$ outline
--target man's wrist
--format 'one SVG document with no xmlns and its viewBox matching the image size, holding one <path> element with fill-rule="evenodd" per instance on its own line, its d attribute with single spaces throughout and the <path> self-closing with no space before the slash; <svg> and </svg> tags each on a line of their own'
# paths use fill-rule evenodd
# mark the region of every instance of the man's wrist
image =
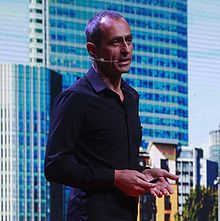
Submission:
<svg viewBox="0 0 220 221">
<path fill-rule="evenodd" d="M 118 183 L 117 182 L 121 172 L 121 170 L 114 170 L 114 185 L 116 188 Z"/>
</svg>

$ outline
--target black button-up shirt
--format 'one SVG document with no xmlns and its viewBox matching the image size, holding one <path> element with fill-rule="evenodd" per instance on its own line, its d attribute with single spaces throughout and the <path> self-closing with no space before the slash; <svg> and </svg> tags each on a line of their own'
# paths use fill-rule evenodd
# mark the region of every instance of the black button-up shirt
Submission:
<svg viewBox="0 0 220 221">
<path fill-rule="evenodd" d="M 136 220 L 137 210 L 137 199 L 132 197 L 127 196 L 114 187 L 114 169 L 132 169 L 140 171 L 144 169 L 138 165 L 138 159 L 139 147 L 141 139 L 141 127 L 138 112 L 138 93 L 124 81 L 121 82 L 121 88 L 124 95 L 124 101 L 122 102 L 117 94 L 108 88 L 92 67 L 84 78 L 79 80 L 69 88 L 58 96 L 55 103 L 51 119 L 51 123 L 46 154 L 45 161 L 45 176 L 49 181 L 56 182 L 73 187 L 73 190 L 70 197 L 68 213 L 68 221 L 77 221 L 81 220 L 96 221 L 132 221 Z"/>
</svg>

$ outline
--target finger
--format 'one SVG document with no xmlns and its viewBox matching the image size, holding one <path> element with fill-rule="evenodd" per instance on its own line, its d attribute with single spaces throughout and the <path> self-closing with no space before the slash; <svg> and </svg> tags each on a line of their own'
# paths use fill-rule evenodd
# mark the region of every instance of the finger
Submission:
<svg viewBox="0 0 220 221">
<path fill-rule="evenodd" d="M 156 193 L 158 198 L 161 198 L 163 195 L 161 191 L 157 191 Z"/>
<path fill-rule="evenodd" d="M 145 191 L 155 187 L 156 185 L 157 184 L 147 182 L 142 180 L 143 179 L 138 179 L 137 184 L 139 186 L 145 189 Z"/>
<path fill-rule="evenodd" d="M 169 194 L 173 194 L 174 192 L 174 191 L 171 185 L 168 185 L 166 188 L 169 193 Z"/>
<path fill-rule="evenodd" d="M 161 186 L 161 190 L 162 190 L 166 192 L 168 191 L 168 194 L 173 194 L 174 192 L 174 191 L 171 184 L 169 183 L 167 179 L 162 177 L 161 179 L 160 177 L 161 184 L 160 182 Z"/>
<path fill-rule="evenodd" d="M 165 170 L 164 171 L 164 177 L 167 178 L 168 178 L 172 180 L 178 180 L 179 178 L 179 176 L 175 175 L 170 173 Z"/>
<path fill-rule="evenodd" d="M 156 186 L 156 188 L 153 188 L 152 192 L 155 193 L 157 197 L 161 198 L 163 194 L 162 193 L 160 190 L 160 188 L 159 190 Z"/>
<path fill-rule="evenodd" d="M 169 195 L 169 193 L 167 189 L 166 188 L 162 188 L 161 191 L 163 195 Z"/>
<path fill-rule="evenodd" d="M 159 178 L 160 182 L 160 186 L 159 184 L 160 188 L 160 189 L 164 195 L 172 194 L 174 191 L 171 184 L 169 182 L 166 178 L 162 177 Z"/>
<path fill-rule="evenodd" d="M 169 179 L 167 179 L 163 177 L 159 177 L 159 182 L 158 183 L 160 187 L 165 188 L 170 185 L 170 184 L 168 180 Z"/>
<path fill-rule="evenodd" d="M 163 195 L 169 195 L 169 190 L 168 192 L 167 188 L 169 185 L 169 183 L 164 179 L 166 178 L 160 177 L 158 182 L 157 185 L 157 189 L 161 192 L 159 193 L 158 191 L 158 195 L 160 195 L 160 193 Z"/>
<path fill-rule="evenodd" d="M 157 195 L 155 191 L 153 187 L 152 190 L 151 188 L 149 192 L 151 193 L 151 196 L 152 194 L 155 198 Z"/>
<path fill-rule="evenodd" d="M 155 183 L 151 183 L 147 181 L 145 175 L 140 173 L 137 174 L 138 181 L 138 185 L 139 185 L 144 188 L 147 189 L 145 188 L 149 189 L 154 187 L 157 185 Z"/>
<path fill-rule="evenodd" d="M 169 184 L 169 183 L 167 179 L 163 177 L 159 177 L 158 180 L 159 178 L 160 183 L 163 183 L 163 185 Z"/>
</svg>

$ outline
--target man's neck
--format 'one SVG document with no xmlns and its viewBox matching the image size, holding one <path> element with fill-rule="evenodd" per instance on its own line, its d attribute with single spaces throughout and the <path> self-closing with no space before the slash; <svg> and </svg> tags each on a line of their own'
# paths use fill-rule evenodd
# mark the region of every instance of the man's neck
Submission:
<svg viewBox="0 0 220 221">
<path fill-rule="evenodd" d="M 93 66 L 94 70 L 98 73 L 100 77 L 103 81 L 109 88 L 120 96 L 121 101 L 123 101 L 124 97 L 121 89 L 121 75 L 117 76 L 115 76 L 109 75 L 105 73 L 104 72 L 99 70 L 94 64 Z"/>
<path fill-rule="evenodd" d="M 107 77 L 104 75 L 100 74 L 101 79 L 102 79 L 109 88 L 117 93 L 121 91 L 121 78 L 114 79 L 112 78 Z"/>
</svg>

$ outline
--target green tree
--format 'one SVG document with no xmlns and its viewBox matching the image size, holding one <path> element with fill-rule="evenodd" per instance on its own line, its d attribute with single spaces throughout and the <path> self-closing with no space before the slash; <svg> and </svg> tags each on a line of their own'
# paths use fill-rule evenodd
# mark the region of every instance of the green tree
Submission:
<svg viewBox="0 0 220 221">
<path fill-rule="evenodd" d="M 218 221 L 218 197 L 217 192 L 218 191 L 213 188 L 196 187 L 196 189 L 192 189 L 186 200 L 186 202 L 183 207 L 182 216 L 181 216 L 177 214 L 176 217 L 176 221 Z"/>
</svg>

